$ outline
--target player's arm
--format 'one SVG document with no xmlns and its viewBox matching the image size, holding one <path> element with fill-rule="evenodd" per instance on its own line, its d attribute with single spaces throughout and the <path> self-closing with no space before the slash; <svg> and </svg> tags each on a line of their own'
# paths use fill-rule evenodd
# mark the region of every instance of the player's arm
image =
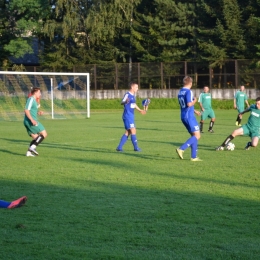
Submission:
<svg viewBox="0 0 260 260">
<path fill-rule="evenodd" d="M 128 104 L 130 100 L 129 99 L 128 97 L 126 100 L 122 100 L 121 102 L 121 106 L 122 105 Z"/>
<path fill-rule="evenodd" d="M 188 108 L 189 107 L 194 106 L 197 101 L 197 98 L 195 97 L 194 96 L 193 101 L 187 103 Z"/>
<path fill-rule="evenodd" d="M 240 115 L 238 116 L 241 116 L 245 113 L 249 112 L 251 110 L 250 107 L 248 108 L 242 112 L 238 114 Z"/>
<path fill-rule="evenodd" d="M 146 111 L 141 109 L 135 104 L 135 109 L 136 109 L 142 114 L 146 114 Z"/>
<path fill-rule="evenodd" d="M 201 112 L 197 110 L 194 110 L 194 113 L 198 116 L 202 115 L 201 114 Z"/>
<path fill-rule="evenodd" d="M 38 113 L 37 114 L 41 116 L 42 115 L 45 113 L 42 111 L 38 111 Z"/>
<path fill-rule="evenodd" d="M 30 113 L 30 110 L 26 109 L 24 110 L 25 114 L 29 120 L 30 120 L 33 125 L 37 125 L 37 121 L 35 121 L 32 117 Z"/>
<path fill-rule="evenodd" d="M 203 110 L 204 112 L 204 108 L 201 102 L 199 104 L 202 112 Z"/>
<path fill-rule="evenodd" d="M 234 101 L 234 109 L 237 109 L 236 102 L 236 96 L 235 94 Z"/>
<path fill-rule="evenodd" d="M 248 108 L 250 107 L 249 102 L 248 104 L 248 100 L 245 100 L 245 102 Z"/>
<path fill-rule="evenodd" d="M 123 105 L 128 104 L 130 101 L 129 97 L 128 99 L 128 94 L 126 94 L 123 99 L 122 98 L 121 105 Z"/>
</svg>

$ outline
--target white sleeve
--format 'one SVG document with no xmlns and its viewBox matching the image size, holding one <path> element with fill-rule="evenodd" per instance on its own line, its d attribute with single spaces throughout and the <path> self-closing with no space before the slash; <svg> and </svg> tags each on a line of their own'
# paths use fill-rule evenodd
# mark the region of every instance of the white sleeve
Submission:
<svg viewBox="0 0 260 260">
<path fill-rule="evenodd" d="M 128 93 L 126 93 L 121 102 L 125 102 L 128 97 Z"/>
<path fill-rule="evenodd" d="M 203 101 L 201 101 L 202 97 L 202 93 L 201 93 L 198 100 L 199 103 Z"/>
</svg>

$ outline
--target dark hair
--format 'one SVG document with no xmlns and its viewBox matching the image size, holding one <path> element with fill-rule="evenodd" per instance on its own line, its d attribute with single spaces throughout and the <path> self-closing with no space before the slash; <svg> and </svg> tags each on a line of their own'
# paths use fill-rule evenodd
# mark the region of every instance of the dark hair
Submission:
<svg viewBox="0 0 260 260">
<path fill-rule="evenodd" d="M 130 88 L 134 85 L 138 85 L 138 83 L 134 82 L 130 82 L 129 84 L 129 88 Z"/>
<path fill-rule="evenodd" d="M 260 97 L 257 97 L 256 100 L 256 102 L 260 101 Z"/>
<path fill-rule="evenodd" d="M 35 93 L 39 90 L 41 89 L 38 87 L 33 87 L 31 90 L 31 94 L 33 95 Z"/>
</svg>

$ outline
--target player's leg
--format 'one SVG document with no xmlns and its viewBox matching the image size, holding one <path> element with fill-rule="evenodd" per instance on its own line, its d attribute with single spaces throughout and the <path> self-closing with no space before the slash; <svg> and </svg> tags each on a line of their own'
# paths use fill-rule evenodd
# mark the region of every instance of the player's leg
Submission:
<svg viewBox="0 0 260 260">
<path fill-rule="evenodd" d="M 3 201 L 5 200 L 0 200 L 0 208 L 8 208 L 8 207 L 11 203 L 12 202 Z"/>
<path fill-rule="evenodd" d="M 203 110 L 205 111 L 201 111 L 201 115 L 200 126 L 200 132 L 203 133 L 203 126 L 204 122 L 209 116 L 209 110 Z"/>
<path fill-rule="evenodd" d="M 25 196 L 22 197 L 16 200 L 11 202 L 9 206 L 6 208 L 15 208 L 23 206 L 26 202 L 27 201 L 27 197 Z"/>
<path fill-rule="evenodd" d="M 0 208 L 14 208 L 19 207 L 24 205 L 27 199 L 27 197 L 25 196 L 22 197 L 14 201 L 10 202 L 4 201 L 5 200 L 0 200 Z"/>
<path fill-rule="evenodd" d="M 216 148 L 216 151 L 220 151 L 224 150 L 224 147 L 237 136 L 247 134 L 244 132 L 246 132 L 244 127 L 245 126 L 241 127 L 233 131 L 233 133 L 226 138 L 220 146 Z"/>
<path fill-rule="evenodd" d="M 211 120 L 209 124 L 209 127 L 208 132 L 213 133 L 214 131 L 213 132 L 213 128 L 215 121 L 215 114 L 213 110 L 211 108 L 210 114 L 209 112 L 209 117 Z"/>
<path fill-rule="evenodd" d="M 215 118 L 211 118 L 211 120 L 209 124 L 209 127 L 208 132 L 213 133 L 214 131 L 213 132 L 213 127 L 215 122 Z"/>
<path fill-rule="evenodd" d="M 131 129 L 130 127 L 131 135 L 131 140 L 134 147 L 134 151 L 138 152 L 142 151 L 141 150 L 138 146 L 136 134 L 136 129 L 137 128 L 133 127 Z"/>
<path fill-rule="evenodd" d="M 32 140 L 29 145 L 28 148 L 27 153 L 26 151 L 26 156 L 29 157 L 34 157 L 35 156 L 34 153 L 33 154 L 30 150 L 31 145 L 35 142 L 34 141 L 38 136 L 38 134 L 35 134 L 31 133 L 30 135 L 32 138 Z"/>
<path fill-rule="evenodd" d="M 201 120 L 200 123 L 200 132 L 203 133 L 203 128 L 204 120 Z"/>
<path fill-rule="evenodd" d="M 251 146 L 252 147 L 256 147 L 258 145 L 259 137 L 260 136 L 255 136 L 253 137 L 252 137 L 250 142 L 248 142 L 245 148 L 245 150 L 249 150 Z"/>
<path fill-rule="evenodd" d="M 196 131 L 192 133 L 193 137 L 195 137 L 194 141 L 193 142 L 192 144 L 191 142 L 191 161 L 203 161 L 197 157 L 198 145 L 198 141 L 200 138 L 200 132 L 198 131 Z"/>
<path fill-rule="evenodd" d="M 194 119 L 189 121 L 183 120 L 182 121 L 187 130 L 191 133 L 191 137 L 182 145 L 178 148 L 176 150 L 177 153 L 181 160 L 182 158 L 183 160 L 183 154 L 185 150 L 189 147 L 191 147 L 191 159 L 193 160 L 198 157 L 197 156 L 198 141 L 200 138 L 200 134 L 199 127 L 197 123 L 196 119 Z M 200 159 L 195 159 L 198 160 Z"/>
<path fill-rule="evenodd" d="M 126 129 L 125 133 L 123 134 L 120 140 L 119 144 L 116 149 L 117 151 L 121 152 L 123 151 L 123 147 L 126 142 L 127 141 L 129 136 L 131 133 L 130 128 L 130 124 L 128 120 L 127 119 L 123 119 L 125 129 Z"/>
<path fill-rule="evenodd" d="M 119 144 L 116 149 L 117 151 L 121 152 L 123 151 L 123 147 L 127 140 L 128 140 L 129 134 L 130 134 L 128 130 L 126 130 L 126 131 L 122 136 L 120 140 Z"/>
<path fill-rule="evenodd" d="M 236 109 L 238 110 L 238 114 L 239 113 L 236 120 L 236 124 L 237 126 L 241 126 L 242 116 L 241 114 L 240 116 L 241 111 L 242 112 L 244 111 L 240 109 Z"/>
<path fill-rule="evenodd" d="M 30 150 L 33 154 L 38 155 L 39 155 L 37 151 L 36 152 L 36 147 L 47 137 L 47 133 L 43 126 L 39 123 L 37 127 L 39 128 L 38 136 L 32 141 L 30 146 L 29 148 L 29 152 Z"/>
</svg>

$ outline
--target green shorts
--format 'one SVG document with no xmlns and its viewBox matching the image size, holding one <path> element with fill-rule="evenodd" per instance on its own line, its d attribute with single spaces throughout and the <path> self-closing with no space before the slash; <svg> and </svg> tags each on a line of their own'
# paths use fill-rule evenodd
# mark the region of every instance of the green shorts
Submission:
<svg viewBox="0 0 260 260">
<path fill-rule="evenodd" d="M 202 112 L 201 110 L 202 115 L 201 113 L 201 120 L 203 120 L 203 121 L 208 118 L 215 118 L 215 114 L 213 110 L 214 109 L 206 109 Z"/>
<path fill-rule="evenodd" d="M 38 123 L 36 126 L 32 125 L 33 124 L 29 121 L 24 121 L 24 125 L 26 129 L 29 136 L 32 134 L 37 134 L 43 131 L 44 130 L 45 130 L 44 126 L 39 122 Z"/>
<path fill-rule="evenodd" d="M 248 124 L 244 124 L 246 125 L 242 125 L 243 133 L 243 135 L 247 135 L 251 137 L 251 138 L 256 137 L 260 138 L 260 128 L 258 128 L 254 127 L 254 128 L 249 126 Z"/>
</svg>

